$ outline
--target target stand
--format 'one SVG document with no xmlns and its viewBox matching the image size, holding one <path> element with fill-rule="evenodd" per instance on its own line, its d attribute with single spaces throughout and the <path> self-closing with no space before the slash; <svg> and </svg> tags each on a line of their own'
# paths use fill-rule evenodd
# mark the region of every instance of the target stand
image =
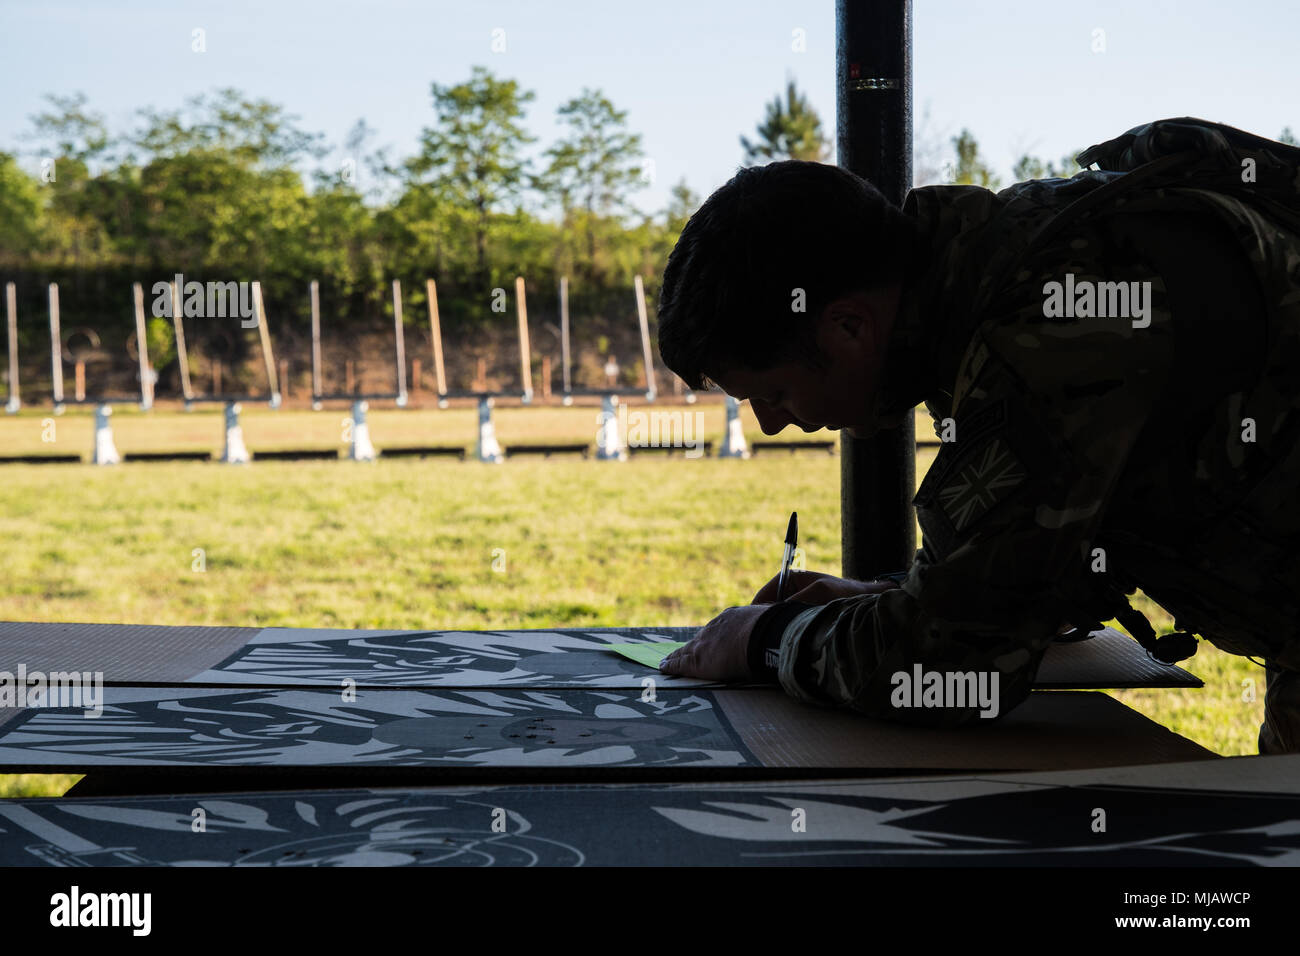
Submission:
<svg viewBox="0 0 1300 956">
<path fill-rule="evenodd" d="M 370 437 L 367 416 L 370 401 L 392 401 L 399 408 L 406 408 L 409 400 L 406 379 L 404 329 L 402 317 L 402 296 L 400 280 L 392 280 L 394 323 L 394 366 L 396 391 L 363 393 L 357 388 L 346 388 L 340 392 L 326 392 L 322 384 L 321 329 L 319 282 L 313 279 L 309 287 L 312 327 L 312 409 L 318 411 L 323 410 L 325 401 L 347 401 L 351 403 L 351 415 L 346 424 L 349 441 L 348 460 L 359 461 L 375 461 L 377 454 Z"/>
<path fill-rule="evenodd" d="M 104 347 L 98 332 L 89 326 L 81 326 L 62 332 L 58 283 L 50 283 L 48 289 L 48 317 L 51 347 L 52 401 L 55 414 L 62 414 L 67 405 L 93 405 L 95 410 L 94 434 L 91 462 L 100 465 L 118 464 L 123 460 L 115 445 L 111 422 L 113 404 L 138 404 L 144 412 L 152 408 L 156 376 L 149 362 L 146 339 L 142 288 L 139 283 L 132 284 L 136 331 L 125 341 L 125 351 L 139 367 L 140 398 L 102 395 L 87 395 L 87 372 L 89 368 L 113 364 L 113 353 Z M 6 289 L 10 370 L 10 400 L 6 408 L 12 413 L 20 407 L 17 366 L 16 290 L 13 283 L 8 283 Z M 65 395 L 63 367 L 66 362 L 74 367 L 74 395 L 70 398 Z"/>
</svg>

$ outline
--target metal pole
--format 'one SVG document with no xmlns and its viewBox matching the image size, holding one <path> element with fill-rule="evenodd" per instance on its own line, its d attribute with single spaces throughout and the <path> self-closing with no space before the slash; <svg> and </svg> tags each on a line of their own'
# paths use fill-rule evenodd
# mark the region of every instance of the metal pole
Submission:
<svg viewBox="0 0 1300 956">
<path fill-rule="evenodd" d="M 182 312 L 180 295 L 181 291 L 180 284 L 174 281 L 170 284 L 171 290 L 171 308 L 175 334 L 175 341 L 183 395 L 186 411 L 190 410 L 193 396 L 189 375 L 187 354 L 182 317 Z"/>
<path fill-rule="evenodd" d="M 645 297 L 643 284 L 641 276 L 637 274 L 634 278 L 635 291 L 640 330 L 643 348 L 643 357 L 646 380 L 647 398 L 653 402 L 657 391 L 649 332 Z"/>
<path fill-rule="evenodd" d="M 137 361 L 141 384 L 141 408 L 146 411 L 152 409 L 153 399 L 153 386 L 152 369 L 149 363 L 147 344 L 147 326 L 144 308 L 144 297 L 141 283 L 133 283 L 132 289 L 136 328 L 137 348 Z"/>
<path fill-rule="evenodd" d="M 837 164 L 871 182 L 891 201 L 900 206 L 912 182 L 912 89 L 911 62 L 912 0 L 836 0 Z M 916 548 L 914 509 L 911 502 L 915 492 L 915 428 L 910 416 L 900 427 L 883 431 L 867 440 L 841 433 L 842 575 L 859 580 L 910 567 Z"/>
<path fill-rule="evenodd" d="M 265 368 L 271 393 L 269 402 L 270 408 L 278 408 L 281 403 L 281 395 L 279 382 L 276 372 L 264 305 L 259 281 L 254 281 L 251 285 L 256 313 L 259 336 L 263 354 Z"/>
<path fill-rule="evenodd" d="M 16 310 L 16 284 L 9 281 L 6 285 L 6 303 L 9 370 L 7 412 L 11 414 L 16 413 L 21 406 L 19 383 L 18 346 Z"/>
<path fill-rule="evenodd" d="M 445 376 L 439 313 L 438 306 L 436 284 L 434 280 L 427 279 L 426 286 L 437 388 L 440 398 L 445 396 L 447 390 Z"/>
<path fill-rule="evenodd" d="M 562 277 L 560 284 L 561 323 L 561 338 L 563 373 L 563 390 L 566 396 L 571 392 L 570 366 L 569 314 L 568 305 L 568 282 L 567 277 Z"/>
<path fill-rule="evenodd" d="M 321 383 L 320 307 L 319 302 L 319 284 L 317 280 L 311 280 L 309 287 L 311 313 L 312 357 L 312 388 L 313 408 L 318 410 L 321 404 L 318 397 L 322 394 Z"/>
<path fill-rule="evenodd" d="M 61 411 L 64 397 L 62 367 L 62 345 L 61 340 L 58 287 L 56 283 L 50 283 L 48 289 L 49 317 L 52 357 L 53 400 L 56 412 Z"/>
<path fill-rule="evenodd" d="M 525 295 L 525 283 L 523 277 L 519 275 L 515 282 L 521 361 L 521 374 L 523 389 L 523 401 L 526 405 L 531 402 L 533 392 L 531 370 L 531 353 L 529 341 Z"/>
<path fill-rule="evenodd" d="M 403 318 L 402 317 L 402 302 L 400 280 L 394 279 L 392 285 L 394 312 L 396 355 L 397 394 L 396 403 L 399 407 L 405 407 L 408 398 L 407 389 Z"/>
</svg>

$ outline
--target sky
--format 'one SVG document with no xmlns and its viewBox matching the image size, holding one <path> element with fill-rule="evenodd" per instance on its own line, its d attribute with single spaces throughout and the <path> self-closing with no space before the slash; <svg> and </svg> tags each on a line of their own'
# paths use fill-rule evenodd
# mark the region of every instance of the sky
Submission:
<svg viewBox="0 0 1300 956">
<path fill-rule="evenodd" d="M 530 151 L 537 156 L 560 133 L 555 109 L 585 88 L 600 89 L 627 117 L 654 169 L 649 185 L 628 198 L 645 213 L 666 207 L 671 186 L 682 178 L 702 198 L 726 181 L 744 161 L 739 136 L 752 136 L 766 106 L 792 77 L 821 116 L 831 144 L 834 140 L 834 0 L 598 0 L 479 0 L 469 3 L 369 0 L 359 2 L 265 0 L 92 2 L 88 0 L 0 0 L 0 150 L 22 153 L 23 166 L 39 171 L 29 116 L 45 108 L 44 95 L 83 92 L 116 132 L 132 128 L 139 108 L 178 109 L 189 96 L 227 86 L 278 103 L 340 149 L 327 162 L 341 161 L 343 140 L 361 117 L 396 157 L 413 154 L 422 129 L 434 121 L 429 86 L 462 83 L 478 64 L 535 92 L 524 122 L 539 141 Z M 920 157 L 948 158 L 951 138 L 967 127 L 1005 186 L 1016 158 L 1026 151 L 1052 161 L 1154 119 L 1191 114 L 1275 139 L 1287 125 L 1300 136 L 1300 5 L 1290 0 L 1224 3 L 1153 0 L 1080 4 L 987 0 L 914 0 L 913 70 L 916 149 Z M 204 51 L 195 52 L 195 30 L 202 30 Z M 797 30 L 806 49 L 794 50 Z"/>
</svg>

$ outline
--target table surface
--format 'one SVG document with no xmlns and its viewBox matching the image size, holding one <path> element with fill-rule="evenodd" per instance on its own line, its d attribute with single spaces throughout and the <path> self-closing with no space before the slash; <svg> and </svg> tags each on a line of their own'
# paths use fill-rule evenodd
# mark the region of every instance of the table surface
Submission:
<svg viewBox="0 0 1300 956">
<path fill-rule="evenodd" d="M 661 675 L 606 649 L 607 644 L 689 640 L 696 628 L 584 628 L 475 632 L 0 623 L 0 671 L 101 671 L 100 716 L 86 716 L 87 700 L 0 714 L 0 772 L 90 772 L 67 798 L 0 801 L 0 865 L 395 862 L 702 863 L 917 863 L 928 851 L 1031 863 L 1069 852 L 1058 817 L 1113 768 L 1196 768 L 1208 782 L 1227 761 L 1100 693 L 1051 688 L 1200 685 L 1187 671 L 1153 662 L 1129 637 L 1112 630 L 1050 648 L 1031 698 L 1005 716 L 960 727 L 916 726 L 803 703 L 770 686 L 728 686 Z M 1189 851 L 1174 836 L 1107 843 L 1118 862 L 1155 861 Z M 1262 822 L 1295 810 L 1296 793 L 1256 801 Z M 820 838 L 790 846 L 791 814 L 803 811 Z M 1027 780 L 1035 772 L 1094 774 L 1073 784 Z M 210 820 L 205 843 L 191 838 L 196 807 Z M 488 812 L 498 804 L 508 823 L 496 830 Z M 990 836 L 988 814 L 994 810 L 1006 827 Z"/>
</svg>

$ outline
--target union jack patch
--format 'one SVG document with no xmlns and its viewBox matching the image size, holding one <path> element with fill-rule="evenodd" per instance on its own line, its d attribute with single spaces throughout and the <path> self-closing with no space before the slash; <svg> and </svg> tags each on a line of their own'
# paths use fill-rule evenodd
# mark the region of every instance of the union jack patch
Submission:
<svg viewBox="0 0 1300 956">
<path fill-rule="evenodd" d="M 954 471 L 937 492 L 938 503 L 956 531 L 962 531 L 1005 497 L 1025 479 L 1025 470 L 1003 439 L 999 437 L 973 452 L 968 462 Z"/>
</svg>

